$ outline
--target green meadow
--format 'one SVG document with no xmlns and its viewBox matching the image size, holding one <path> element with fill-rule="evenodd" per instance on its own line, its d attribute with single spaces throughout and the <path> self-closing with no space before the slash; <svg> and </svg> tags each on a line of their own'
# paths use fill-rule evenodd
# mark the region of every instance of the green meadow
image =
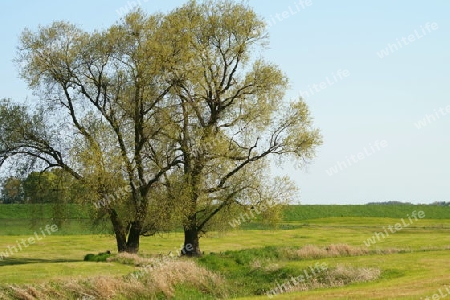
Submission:
<svg viewBox="0 0 450 300">
<path fill-rule="evenodd" d="M 220 281 L 198 284 L 194 282 L 180 282 L 175 284 L 173 290 L 162 290 L 146 296 L 138 291 L 118 291 L 109 299 L 213 299 L 220 298 L 233 299 L 268 299 L 267 293 L 317 264 L 326 264 L 336 278 L 332 286 L 320 285 L 328 279 L 318 276 L 317 282 L 304 290 L 280 291 L 272 299 L 422 299 L 434 299 L 447 294 L 446 285 L 450 285 L 450 228 L 449 207 L 401 205 L 319 206 L 292 206 L 285 209 L 283 221 L 275 229 L 256 223 L 245 223 L 239 229 L 227 228 L 219 232 L 212 232 L 201 238 L 202 257 L 195 259 L 176 258 L 170 262 L 191 263 L 221 277 Z M 77 207 L 71 208 L 76 218 L 67 220 L 58 231 L 44 237 L 39 233 L 45 224 L 51 224 L 50 212 L 44 212 L 38 223 L 32 223 L 27 205 L 0 205 L 0 221 L 4 223 L 0 230 L 0 255 L 10 247 L 17 247 L 21 240 L 37 235 L 42 238 L 0 260 L 0 299 L 48 299 L 38 292 L 41 286 L 54 286 L 60 294 L 44 294 L 49 299 L 83 299 L 80 294 L 95 295 L 88 299 L 102 299 L 108 291 L 98 291 L 88 283 L 83 283 L 84 291 L 91 290 L 90 294 L 75 288 L 69 292 L 62 288 L 69 282 L 89 281 L 91 277 L 128 282 L 131 274 L 140 270 L 142 274 L 150 276 L 153 270 L 142 272 L 142 265 L 136 265 L 117 260 L 102 262 L 82 261 L 85 255 L 110 250 L 113 258 L 116 253 L 114 237 L 104 228 L 92 227 L 87 220 L 87 214 Z M 139 255 L 144 258 L 167 257 L 179 251 L 183 238 L 181 231 L 142 238 Z M 424 218 L 408 219 L 414 211 L 426 213 Z M 402 223 L 402 217 L 407 225 L 394 232 L 386 231 Z M 373 237 L 376 243 L 367 246 L 364 242 Z M 357 269 L 359 273 L 350 276 L 350 270 Z M 374 278 L 364 276 L 378 273 Z M 342 268 L 344 272 L 333 272 Z M 335 253 L 329 249 L 339 249 Z"/>
</svg>

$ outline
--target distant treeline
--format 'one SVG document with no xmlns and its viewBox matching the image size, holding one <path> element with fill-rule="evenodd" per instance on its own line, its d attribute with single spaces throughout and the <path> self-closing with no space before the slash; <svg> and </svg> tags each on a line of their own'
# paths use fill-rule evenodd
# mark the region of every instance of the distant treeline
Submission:
<svg viewBox="0 0 450 300">
<path fill-rule="evenodd" d="M 78 196 L 80 188 L 79 183 L 67 174 L 58 169 L 53 169 L 53 170 L 42 172 L 32 172 L 24 178 L 14 177 L 9 177 L 0 181 L 0 203 L 7 204 L 38 204 L 51 203 L 66 204 L 75 202 L 75 201 Z"/>
<path fill-rule="evenodd" d="M 392 201 L 386 201 L 384 202 L 370 202 L 365 205 L 415 205 L 410 202 Z M 429 204 L 417 204 L 420 205 L 427 205 L 444 206 L 450 206 L 450 202 L 442 201 L 436 201 Z"/>
</svg>

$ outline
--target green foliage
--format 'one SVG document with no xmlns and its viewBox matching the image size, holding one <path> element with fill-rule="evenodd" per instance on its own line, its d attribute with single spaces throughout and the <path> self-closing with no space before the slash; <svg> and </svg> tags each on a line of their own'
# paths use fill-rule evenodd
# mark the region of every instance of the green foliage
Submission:
<svg viewBox="0 0 450 300">
<path fill-rule="evenodd" d="M 2 183 L 1 191 L 2 199 L 3 204 L 22 203 L 24 202 L 24 194 L 22 185 L 22 181 L 18 178 L 14 177 L 9 177 Z"/>
<path fill-rule="evenodd" d="M 0 146 L 0 158 L 9 159 L 14 156 L 38 163 L 29 165 L 32 170 L 56 169 L 37 181 L 34 173 L 26 185 L 26 196 L 39 203 L 49 201 L 64 204 L 72 193 L 60 197 L 61 189 L 57 180 L 68 174 L 77 180 L 78 203 L 94 206 L 92 217 L 98 222 L 111 221 L 117 239 L 119 251 L 137 252 L 140 235 L 153 235 L 182 225 L 199 254 L 198 239 L 204 233 L 224 226 L 230 217 L 245 210 L 248 205 L 265 206 L 261 218 L 271 225 L 280 221 L 280 207 L 294 198 L 296 190 L 289 178 L 272 178 L 269 173 L 270 157 L 305 162 L 313 158 L 316 147 L 322 143 L 321 134 L 314 128 L 306 103 L 301 99 L 284 99 L 289 85 L 288 79 L 278 66 L 252 54 L 263 49 L 267 43 L 266 24 L 247 3 L 238 3 L 228 0 L 204 1 L 190 1 L 169 13 L 147 15 L 141 9 L 133 10 L 117 23 L 103 30 L 86 32 L 74 24 L 58 21 L 33 31 L 26 29 L 21 36 L 17 60 L 21 77 L 40 98 L 32 110 L 6 101 L 0 108 Z M 64 206 L 54 206 L 59 220 L 67 219 Z M 44 189 L 38 188 L 43 181 Z"/>
<path fill-rule="evenodd" d="M 104 252 L 96 254 L 86 254 L 83 260 L 85 261 L 98 262 L 106 262 L 107 260 L 107 258 L 111 257 L 111 255 L 110 251 L 106 251 L 108 252 Z"/>
<path fill-rule="evenodd" d="M 51 203 L 52 212 L 51 217 L 54 223 L 61 229 L 68 218 L 73 218 L 70 213 L 68 205 L 74 202 L 77 202 L 79 196 L 77 182 L 69 175 L 58 168 L 43 172 L 31 172 L 23 182 L 24 195 L 27 203 L 38 204 Z M 32 223 L 35 228 L 40 224 L 39 220 L 42 219 L 43 213 L 43 206 L 39 205 L 35 205 L 31 211 L 32 217 Z"/>
<path fill-rule="evenodd" d="M 267 41 L 264 21 L 246 4 L 224 0 L 199 3 L 191 1 L 168 14 L 162 26 L 171 37 L 164 46 L 180 49 L 174 56 L 180 63 L 170 75 L 176 82 L 170 93 L 179 109 L 175 119 L 180 132 L 177 141 L 183 156 L 183 168 L 177 169 L 174 178 L 177 194 L 181 186 L 183 198 L 180 203 L 184 208 L 183 225 L 189 238 L 194 240 L 187 243 L 196 244 L 200 235 L 226 225 L 227 220 L 246 210 L 249 205 L 271 207 L 263 210 L 263 220 L 273 224 L 279 221 L 279 206 L 295 198 L 295 189 L 288 178 L 274 179 L 268 174 L 270 157 L 292 158 L 306 161 L 314 156 L 314 150 L 321 142 L 321 135 L 313 127 L 306 104 L 300 99 L 289 101 L 284 99 L 289 80 L 277 66 L 260 58 L 252 57 L 252 52 L 262 50 Z"/>
<path fill-rule="evenodd" d="M 35 32 L 24 30 L 20 42 L 20 52 L 17 58 L 21 75 L 32 89 L 38 92 L 41 97 L 36 105 L 40 114 L 4 105 L 5 111 L 14 112 L 19 118 L 10 131 L 18 134 L 6 136 L 4 141 L 12 145 L 0 151 L 6 158 L 22 153 L 30 159 L 37 160 L 45 167 L 58 167 L 78 180 L 80 188 L 78 202 L 94 207 L 92 217 L 97 221 L 108 220 L 112 223 L 120 251 L 138 251 L 139 235 L 151 235 L 167 229 L 169 222 L 165 222 L 166 217 L 172 215 L 166 202 L 158 202 L 161 198 L 157 185 L 161 185 L 163 175 L 178 164 L 175 143 L 167 137 L 173 137 L 172 126 L 166 126 L 171 119 L 172 104 L 166 96 L 172 84 L 164 80 L 163 76 L 169 67 L 164 63 L 171 54 L 160 50 L 157 34 L 161 19 L 160 15 L 147 16 L 141 11 L 134 11 L 120 22 L 103 31 L 85 32 L 73 24 L 58 22 L 40 28 Z M 51 122 L 45 119 L 51 115 Z M 116 201 L 104 201 L 111 198 Z M 66 126 L 69 119 L 71 126 Z"/>
</svg>

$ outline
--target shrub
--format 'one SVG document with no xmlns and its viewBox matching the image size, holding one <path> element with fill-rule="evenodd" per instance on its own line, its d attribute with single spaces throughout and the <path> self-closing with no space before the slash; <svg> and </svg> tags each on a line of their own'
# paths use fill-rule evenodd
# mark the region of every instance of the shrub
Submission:
<svg viewBox="0 0 450 300">
<path fill-rule="evenodd" d="M 106 262 L 107 260 L 111 255 L 110 251 L 105 251 L 107 252 L 103 252 L 96 254 L 89 254 L 85 255 L 84 260 L 84 261 L 99 262 Z"/>
</svg>

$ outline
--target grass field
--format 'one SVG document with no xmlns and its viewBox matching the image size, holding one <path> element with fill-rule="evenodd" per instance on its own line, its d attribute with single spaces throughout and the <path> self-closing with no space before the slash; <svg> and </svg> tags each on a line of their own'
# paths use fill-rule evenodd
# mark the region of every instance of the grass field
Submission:
<svg viewBox="0 0 450 300">
<path fill-rule="evenodd" d="M 325 288 L 289 293 L 281 293 L 273 299 L 428 299 L 432 299 L 433 294 L 441 295 L 439 299 L 448 294 L 446 287 L 450 285 L 450 220 L 448 207 L 398 205 L 394 206 L 372 206 L 296 206 L 287 210 L 283 222 L 278 229 L 259 230 L 257 224 L 244 226 L 245 230 L 235 230 L 211 233 L 201 239 L 201 245 L 205 255 L 195 260 L 197 264 L 224 277 L 223 287 L 225 298 L 250 299 L 268 299 L 264 293 L 282 283 L 316 263 L 326 263 L 330 270 L 339 266 L 380 269 L 381 275 L 375 280 L 350 284 L 341 287 Z M 108 276 L 121 279 L 140 268 L 116 262 L 84 262 L 83 257 L 88 253 L 95 253 L 107 250 L 115 251 L 115 242 L 113 236 L 102 234 L 76 234 L 83 229 L 75 226 L 70 230 L 49 235 L 0 261 L 0 286 L 5 292 L 13 286 L 29 284 L 39 285 L 50 282 L 78 280 L 98 276 Z M 8 220 L 1 230 L 0 253 L 33 235 L 35 231 L 23 222 L 27 213 L 16 211 L 25 208 L 5 208 L 3 204 L 0 208 L 0 221 Z M 180 232 L 142 239 L 140 255 L 144 257 L 163 256 L 178 250 L 183 239 Z M 367 249 L 366 253 L 330 256 L 317 253 L 307 257 L 287 255 L 311 245 L 321 249 L 341 244 L 358 249 Z M 179 285 L 173 295 L 175 299 L 213 299 L 217 296 L 206 288 L 198 288 L 192 285 Z M 407 225 L 394 233 L 386 234 L 387 227 L 402 223 L 402 217 Z M 424 210 L 425 218 L 409 221 L 407 215 Z M 368 247 L 363 243 L 373 237 L 375 232 L 380 233 L 373 244 Z M 129 297 L 117 296 L 117 299 L 148 299 L 141 296 Z M 17 218 L 6 209 L 14 209 L 21 218 Z M 163 299 L 165 295 L 161 294 L 153 299 Z M 20 235 L 11 235 L 18 231 Z"/>
</svg>

